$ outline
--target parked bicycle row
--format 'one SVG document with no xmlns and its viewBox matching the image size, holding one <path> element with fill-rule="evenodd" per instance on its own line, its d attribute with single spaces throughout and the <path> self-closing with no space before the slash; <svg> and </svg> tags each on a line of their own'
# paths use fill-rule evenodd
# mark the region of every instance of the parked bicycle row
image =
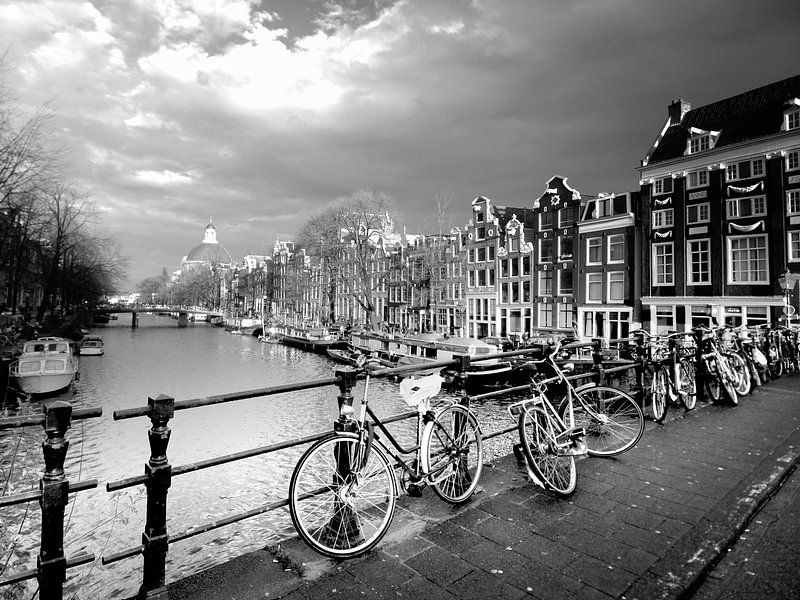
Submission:
<svg viewBox="0 0 800 600">
<path fill-rule="evenodd" d="M 800 347 L 797 330 L 785 327 L 772 328 L 720 327 L 698 327 L 691 331 L 654 335 L 640 329 L 633 334 L 645 339 L 634 347 L 633 356 L 642 366 L 649 379 L 648 400 L 655 421 L 663 422 L 671 405 L 682 405 L 687 411 L 694 408 L 699 397 L 717 402 L 726 401 L 734 406 L 755 387 L 761 386 L 773 379 L 800 369 Z"/>
</svg>

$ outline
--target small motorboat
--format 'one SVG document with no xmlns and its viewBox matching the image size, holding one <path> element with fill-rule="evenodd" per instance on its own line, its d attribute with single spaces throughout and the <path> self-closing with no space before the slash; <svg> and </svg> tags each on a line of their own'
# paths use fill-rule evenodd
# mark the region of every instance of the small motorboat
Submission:
<svg viewBox="0 0 800 600">
<path fill-rule="evenodd" d="M 104 344 L 102 338 L 99 336 L 88 335 L 90 336 L 84 336 L 78 345 L 78 355 L 104 355 Z"/>
<path fill-rule="evenodd" d="M 20 391 L 33 396 L 43 396 L 57 393 L 68 388 L 75 378 L 78 371 L 78 361 L 73 352 L 67 339 L 55 337 L 44 337 L 24 343 L 21 355 L 10 365 L 10 374 L 15 381 Z"/>
</svg>

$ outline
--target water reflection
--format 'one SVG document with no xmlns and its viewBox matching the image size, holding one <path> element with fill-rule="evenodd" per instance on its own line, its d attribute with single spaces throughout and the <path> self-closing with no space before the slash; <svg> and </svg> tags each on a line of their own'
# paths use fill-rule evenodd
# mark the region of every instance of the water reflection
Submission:
<svg viewBox="0 0 800 600">
<path fill-rule="evenodd" d="M 147 396 L 170 395 L 177 401 L 332 376 L 335 365 L 321 356 L 277 344 L 262 344 L 250 336 L 231 336 L 222 329 L 200 324 L 178 329 L 172 319 L 141 315 L 140 328 L 131 331 L 129 316 L 94 331 L 105 339 L 105 356 L 81 356 L 81 375 L 72 392 L 60 396 L 72 400 L 75 408 L 102 406 L 102 418 L 75 422 L 68 434 L 70 445 L 65 469 L 70 480 L 98 479 L 100 487 L 69 497 L 64 554 L 95 553 L 96 564 L 69 570 L 68 592 L 79 590 L 81 599 L 132 597 L 141 583 L 141 557 L 102 566 L 99 557 L 139 545 L 146 509 L 143 485 L 111 493 L 105 491 L 105 483 L 142 474 L 149 454 L 147 431 L 151 424 L 145 417 L 114 422 L 113 411 L 147 405 Z M 337 415 L 336 386 L 226 403 L 198 409 L 177 411 L 169 424 L 172 433 L 168 449 L 170 464 L 178 466 L 331 429 Z M 172 534 L 286 497 L 290 473 L 305 445 L 175 477 L 168 495 L 168 530 Z M 287 509 L 281 509 L 174 544 L 168 553 L 167 580 L 172 581 L 293 534 Z M 5 495 L 37 488 L 42 467 L 40 427 L 0 432 L 0 455 Z M 32 504 L 1 511 L 0 565 L 7 563 L 6 575 L 35 566 L 40 524 L 39 506 Z M 379 415 L 388 416 L 406 410 L 395 383 L 383 380 L 371 382 L 371 401 Z M 487 404 L 476 408 L 486 431 L 508 425 L 497 404 Z M 391 425 L 394 434 L 413 436 L 413 422 Z M 19 413 L 42 411 L 40 402 L 21 405 Z M 30 583 L 20 597 L 30 597 L 37 586 Z M 510 442 L 501 439 L 502 453 Z"/>
</svg>

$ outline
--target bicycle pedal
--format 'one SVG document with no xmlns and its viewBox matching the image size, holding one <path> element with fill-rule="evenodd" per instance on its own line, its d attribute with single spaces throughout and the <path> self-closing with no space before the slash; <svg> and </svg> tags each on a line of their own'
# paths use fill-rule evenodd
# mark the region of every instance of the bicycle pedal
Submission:
<svg viewBox="0 0 800 600">
<path fill-rule="evenodd" d="M 582 439 L 576 439 L 570 447 L 564 449 L 558 454 L 565 456 L 582 456 L 588 454 L 588 448 L 585 443 Z"/>
</svg>

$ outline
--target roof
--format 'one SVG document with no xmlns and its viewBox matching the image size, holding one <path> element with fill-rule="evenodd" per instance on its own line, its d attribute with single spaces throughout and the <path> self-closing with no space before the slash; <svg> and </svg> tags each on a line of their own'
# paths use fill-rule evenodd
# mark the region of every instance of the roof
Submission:
<svg viewBox="0 0 800 600">
<path fill-rule="evenodd" d="M 788 100 L 800 97 L 800 74 L 793 77 L 757 88 L 732 97 L 690 110 L 684 116 L 678 123 L 671 123 L 665 130 L 662 138 L 649 156 L 648 165 L 682 157 L 686 149 L 686 143 L 692 127 L 707 131 L 721 131 L 715 145 L 716 149 L 754 139 L 764 137 L 781 132 L 785 105 Z"/>
<path fill-rule="evenodd" d="M 192 249 L 187 255 L 183 262 L 202 262 L 222 264 L 232 264 L 232 260 L 231 256 L 225 248 L 217 243 L 209 243 L 203 242 Z"/>
</svg>

